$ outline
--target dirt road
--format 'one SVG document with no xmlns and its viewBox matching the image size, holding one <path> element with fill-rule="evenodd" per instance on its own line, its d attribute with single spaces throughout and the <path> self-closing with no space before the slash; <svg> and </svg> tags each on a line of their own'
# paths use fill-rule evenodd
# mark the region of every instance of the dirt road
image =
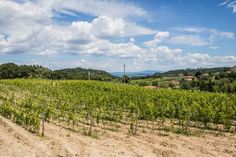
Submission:
<svg viewBox="0 0 236 157">
<path fill-rule="evenodd" d="M 29 132 L 23 128 L 0 116 L 0 157 L 45 157 L 50 156 L 54 157 L 66 156 L 70 157 L 74 156 L 85 157 L 89 156 L 96 157 L 110 157 L 114 156 L 137 157 L 145 156 L 143 157 L 168 156 L 187 156 L 185 157 L 194 156 L 203 156 L 236 157 L 236 134 L 228 134 L 217 136 L 209 134 L 205 134 L 200 137 L 192 136 L 187 136 L 170 133 L 166 133 L 162 134 L 153 132 L 154 133 L 141 133 L 137 136 L 132 136 L 122 132 L 117 132 L 107 131 L 97 138 L 89 137 L 81 134 L 77 132 L 73 132 L 67 129 L 63 129 L 60 127 L 50 123 L 46 123 L 45 137 L 38 136 Z"/>
</svg>

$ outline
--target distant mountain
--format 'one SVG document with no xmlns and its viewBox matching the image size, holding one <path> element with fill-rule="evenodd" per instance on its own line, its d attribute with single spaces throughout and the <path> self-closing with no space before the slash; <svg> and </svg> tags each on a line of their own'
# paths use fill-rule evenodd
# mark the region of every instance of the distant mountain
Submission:
<svg viewBox="0 0 236 157">
<path fill-rule="evenodd" d="M 143 70 L 145 71 L 131 72 L 127 72 L 126 74 L 130 77 L 134 77 L 147 76 L 152 75 L 156 73 L 162 73 L 160 71 L 152 70 Z M 123 76 L 123 72 L 111 72 L 111 74 L 118 77 L 122 77 Z"/>
</svg>

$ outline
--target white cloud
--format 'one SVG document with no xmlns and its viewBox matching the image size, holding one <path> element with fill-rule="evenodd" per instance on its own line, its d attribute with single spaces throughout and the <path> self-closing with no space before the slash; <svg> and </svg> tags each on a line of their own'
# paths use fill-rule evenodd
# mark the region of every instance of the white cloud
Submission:
<svg viewBox="0 0 236 157">
<path fill-rule="evenodd" d="M 166 42 L 164 43 L 169 43 L 181 45 L 199 46 L 203 46 L 215 44 L 215 42 L 222 40 L 230 40 L 234 39 L 234 33 L 232 32 L 223 31 L 215 29 L 206 28 L 202 27 L 184 27 L 180 28 L 177 28 L 171 29 L 177 32 L 173 32 L 172 31 L 171 36 L 169 32 L 158 32 L 155 36 L 153 40 L 148 41 L 144 42 L 144 45 L 147 47 L 154 47 L 161 43 Z"/>
<path fill-rule="evenodd" d="M 82 31 L 88 34 L 92 34 L 98 37 L 120 37 L 131 36 L 144 35 L 155 34 L 156 31 L 152 30 L 139 26 L 134 23 L 129 22 L 124 20 L 120 18 L 113 18 L 106 16 L 101 16 L 99 17 L 94 19 L 91 23 L 82 21 L 74 22 L 72 23 L 72 27 L 78 29 L 78 31 Z"/>
<path fill-rule="evenodd" d="M 53 56 L 57 54 L 57 52 L 52 49 L 45 49 L 47 50 L 43 50 L 38 53 L 39 55 L 48 56 Z"/>
<path fill-rule="evenodd" d="M 175 61 L 180 57 L 181 57 L 182 53 L 182 49 L 176 48 L 177 49 L 173 49 L 163 45 L 160 45 L 156 47 L 152 47 L 147 50 L 146 49 L 146 53 L 144 53 L 143 57 L 139 59 L 143 60 L 148 63 L 149 62 L 154 62 L 158 64 L 158 65 L 161 64 L 171 63 Z"/>
<path fill-rule="evenodd" d="M 232 6 L 233 8 L 233 12 L 236 13 L 236 5 Z"/>
<path fill-rule="evenodd" d="M 0 34 L 0 46 L 5 45 L 3 44 L 7 41 L 5 41 L 5 36 L 2 34 Z"/>
<path fill-rule="evenodd" d="M 188 55 L 184 60 L 184 67 L 191 67 L 195 68 L 200 67 L 212 67 L 229 66 L 233 66 L 236 61 L 236 57 L 234 56 L 210 56 L 209 54 L 201 53 L 197 53 L 195 54 L 188 54 Z"/>
<path fill-rule="evenodd" d="M 220 37 L 229 38 L 227 39 L 232 39 L 234 38 L 234 34 L 233 32 L 229 32 L 215 29 L 211 28 L 201 27 L 184 27 L 180 28 L 176 28 L 172 29 L 180 32 L 198 33 L 199 35 L 200 33 L 204 33 L 206 35 L 216 35 Z"/>
<path fill-rule="evenodd" d="M 170 35 L 170 33 L 168 32 L 158 32 L 155 36 L 155 38 L 168 38 Z"/>
<path fill-rule="evenodd" d="M 180 29 L 176 29 L 178 34 L 167 31 L 157 31 L 141 26 L 134 22 L 130 18 L 134 19 L 137 17 L 144 17 L 148 16 L 145 10 L 135 5 L 128 3 L 123 3 L 119 1 L 97 0 L 51 0 L 23 1 L 19 3 L 12 1 L 0 0 L 0 53 L 9 54 L 16 54 L 20 53 L 35 54 L 47 56 L 56 56 L 62 54 L 73 54 L 81 57 L 88 56 L 101 56 L 108 58 L 105 62 L 99 59 L 92 61 L 84 59 L 74 62 L 64 64 L 69 67 L 73 64 L 76 66 L 87 66 L 87 64 L 97 68 L 106 69 L 112 69 L 114 65 L 123 64 L 121 58 L 125 58 L 128 63 L 131 67 L 141 68 L 143 67 L 157 69 L 160 67 L 167 68 L 173 67 L 174 68 L 206 65 L 208 66 L 226 64 L 232 64 L 236 62 L 235 56 L 211 56 L 205 53 L 187 53 L 183 50 L 179 48 L 172 48 L 162 45 L 166 43 L 183 44 L 194 46 L 214 45 L 213 43 L 217 40 L 234 38 L 234 33 L 222 31 L 214 29 L 191 27 Z M 54 21 L 55 16 L 60 16 L 60 13 L 72 16 L 76 16 L 82 12 L 96 17 L 91 21 L 76 21 L 69 23 L 56 23 L 59 21 Z M 151 35 L 155 35 L 152 40 L 139 44 L 139 40 L 137 36 L 144 35 Z M 215 46 L 210 48 L 216 49 Z M 44 64 L 41 60 L 40 64 Z"/>
<path fill-rule="evenodd" d="M 131 43 L 134 43 L 135 42 L 135 38 L 131 37 L 130 40 Z"/>
<path fill-rule="evenodd" d="M 99 56 L 103 55 L 104 56 L 112 56 L 122 58 L 130 58 L 137 57 L 143 53 L 143 49 L 131 42 L 125 43 L 113 43 L 107 40 L 97 39 L 87 44 L 82 45 L 76 44 L 72 44 L 68 45 L 71 47 L 67 50 L 66 51 L 65 49 L 66 53 L 83 54 L 97 55 Z M 75 51 L 72 50 L 75 49 Z"/>
<path fill-rule="evenodd" d="M 169 39 L 169 42 L 175 44 L 186 44 L 194 46 L 201 46 L 209 44 L 207 43 L 208 42 L 204 40 L 204 39 L 197 35 L 176 35 L 178 36 L 174 36 Z"/>
<path fill-rule="evenodd" d="M 214 42 L 218 40 L 227 39 L 234 39 L 234 35 L 236 35 L 232 32 L 229 32 L 221 31 L 214 29 L 209 29 L 209 31 L 211 34 L 209 36 L 209 42 L 213 43 Z"/>
<path fill-rule="evenodd" d="M 192 38 L 191 36 L 194 36 L 192 40 L 197 42 L 198 43 L 197 41 L 203 41 L 205 42 L 200 42 L 199 46 L 206 45 L 203 43 L 215 43 L 213 42 L 225 39 L 230 39 L 228 40 L 234 39 L 235 34 L 233 32 L 229 32 L 215 29 L 202 27 L 184 27 L 180 28 L 176 28 L 172 30 L 174 30 L 182 33 L 182 32 L 186 33 L 190 33 L 189 37 Z M 196 47 L 198 45 L 197 43 Z M 194 45 L 193 43 L 192 45 Z"/>
<path fill-rule="evenodd" d="M 101 16 L 105 15 L 107 16 L 124 18 L 131 17 L 144 17 L 148 16 L 147 12 L 143 9 L 133 4 L 126 2 L 122 2 L 114 0 L 65 0 L 41 0 L 41 4 L 48 3 L 52 2 L 51 3 L 51 8 L 53 8 L 57 11 L 65 13 L 71 12 L 69 13 L 75 13 L 76 11 L 81 12 L 95 16 Z"/>
<path fill-rule="evenodd" d="M 226 0 L 221 3 L 217 5 L 219 6 L 221 6 L 225 5 L 231 1 L 232 0 Z"/>
<path fill-rule="evenodd" d="M 126 57 L 136 56 L 131 52 L 137 52 L 141 48 L 132 42 L 124 43 L 112 43 L 109 38 L 128 37 L 140 35 L 155 34 L 156 31 L 140 26 L 132 22 L 127 21 L 126 18 L 130 16 L 146 16 L 145 11 L 134 5 L 127 3 L 126 4 L 115 1 L 107 1 L 105 0 L 101 1 L 81 0 L 77 1 L 73 0 L 64 1 L 60 0 L 56 1 L 51 0 L 27 1 L 20 3 L 4 0 L 0 2 L 0 33 L 8 35 L 6 40 L 2 34 L 0 41 L 1 46 L 0 51 L 2 53 L 14 54 L 21 53 L 28 53 L 44 55 L 55 55 L 60 53 L 81 54 L 101 55 L 112 56 L 118 55 L 120 57 Z M 97 16 L 92 22 L 82 21 L 76 21 L 71 23 L 71 25 L 66 24 L 60 25 L 54 22 L 52 18 L 55 16 L 54 12 L 62 12 L 66 14 L 72 13 L 76 14 L 76 11 L 86 13 Z"/>
<path fill-rule="evenodd" d="M 209 48 L 215 50 L 220 48 L 217 46 L 210 46 Z"/>
<path fill-rule="evenodd" d="M 174 60 L 180 56 L 182 52 L 182 49 L 171 49 L 166 46 L 160 46 L 156 48 L 157 52 L 157 57 L 159 57 L 164 58 L 169 60 L 170 59 Z"/>
<path fill-rule="evenodd" d="M 101 16 L 93 20 L 92 25 L 92 31 L 95 35 L 99 37 L 110 36 L 122 36 L 124 35 L 124 31 L 125 23 L 123 19 L 119 18 L 114 19 L 106 16 Z"/>
<path fill-rule="evenodd" d="M 162 42 L 162 41 L 170 36 L 170 33 L 168 32 L 157 32 L 157 33 L 154 38 L 153 40 L 148 41 L 144 42 L 144 45 L 147 47 L 155 47 Z"/>
<path fill-rule="evenodd" d="M 236 63 L 236 56 L 210 56 L 209 54 L 205 53 L 187 53 L 182 50 L 177 48 L 175 49 L 160 45 L 161 46 L 159 46 L 155 48 L 150 48 L 148 52 L 146 53 L 144 58 L 138 60 L 138 61 L 136 59 L 136 65 L 138 63 L 143 65 L 143 67 L 147 67 L 155 69 L 154 67 L 156 67 L 156 69 L 171 69 L 184 68 L 188 67 L 189 68 L 195 68 L 204 66 L 205 67 L 229 66 L 235 63 Z M 145 64 L 141 63 L 145 61 Z"/>
<path fill-rule="evenodd" d="M 47 8 L 44 8 L 40 6 L 32 4 L 31 2 L 27 2 L 22 4 L 14 3 L 16 2 L 3 0 L 1 1 L 0 2 L 0 31 L 3 32 L 3 31 L 8 34 L 9 33 L 8 31 L 16 30 L 20 27 L 28 27 L 23 25 L 27 24 L 31 26 L 31 27 L 36 25 L 33 24 L 37 23 L 37 25 L 41 25 L 50 23 L 51 17 L 52 15 L 49 9 L 48 11 Z"/>
<path fill-rule="evenodd" d="M 156 30 L 152 30 L 145 27 L 140 26 L 134 23 L 128 22 L 125 24 L 124 30 L 124 34 L 127 34 L 123 36 L 131 36 L 146 35 L 151 35 L 156 33 L 157 32 Z"/>
<path fill-rule="evenodd" d="M 222 64 L 223 63 L 227 63 L 225 64 L 230 63 L 231 63 L 235 64 L 236 62 L 236 56 L 215 56 L 213 57 L 213 61 L 217 66 L 218 63 Z"/>
<path fill-rule="evenodd" d="M 220 6 L 226 6 L 227 8 L 231 8 L 234 10 L 231 12 L 236 13 L 236 1 L 234 0 L 227 0 L 223 2 L 217 5 Z"/>
<path fill-rule="evenodd" d="M 206 30 L 206 28 L 200 27 L 180 27 L 172 29 L 178 31 L 183 32 L 198 33 L 200 33 Z"/>
<path fill-rule="evenodd" d="M 212 59 L 211 58 L 208 54 L 200 53 L 188 53 L 186 57 L 183 57 L 187 63 L 188 62 L 195 64 L 198 63 L 196 64 L 208 62 Z"/>
</svg>

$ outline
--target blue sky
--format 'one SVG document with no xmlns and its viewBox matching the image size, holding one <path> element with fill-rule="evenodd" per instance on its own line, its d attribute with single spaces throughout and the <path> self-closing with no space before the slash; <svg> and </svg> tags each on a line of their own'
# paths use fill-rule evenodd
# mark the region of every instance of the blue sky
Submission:
<svg viewBox="0 0 236 157">
<path fill-rule="evenodd" d="M 127 64 L 127 71 L 137 71 L 150 69 L 164 71 L 172 69 L 225 66 L 231 66 L 236 65 L 236 0 L 129 0 L 48 0 L 0 0 L 0 63 L 10 62 L 14 62 L 18 64 L 39 64 L 53 69 L 57 69 L 71 67 L 79 67 L 99 69 L 110 71 L 122 71 L 122 64 Z"/>
</svg>

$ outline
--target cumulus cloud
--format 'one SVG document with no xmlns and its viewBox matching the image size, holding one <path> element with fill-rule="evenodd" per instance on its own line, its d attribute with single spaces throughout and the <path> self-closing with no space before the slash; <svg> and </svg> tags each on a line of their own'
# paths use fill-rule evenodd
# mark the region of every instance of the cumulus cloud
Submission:
<svg viewBox="0 0 236 157">
<path fill-rule="evenodd" d="M 147 47 L 146 52 L 143 58 L 137 61 L 137 59 L 135 62 L 140 64 L 144 66 L 145 68 L 145 64 L 141 64 L 141 63 L 143 59 L 145 63 L 150 65 L 150 67 L 155 67 L 166 69 L 174 69 L 182 67 L 184 68 L 189 67 L 195 68 L 203 66 L 210 67 L 228 65 L 230 65 L 236 62 L 236 57 L 234 56 L 210 56 L 209 54 L 205 53 L 187 52 L 179 48 L 171 48 L 167 46 L 164 46 L 163 43 L 167 43 L 184 44 L 200 46 L 209 44 L 208 43 L 208 42 L 200 39 L 202 38 L 195 36 L 187 35 L 171 36 L 169 32 L 159 32 L 154 36 L 153 40 L 148 41 L 144 43 L 146 47 Z M 216 46 L 208 47 L 210 48 L 215 49 L 219 48 Z M 224 33 L 220 33 L 216 31 L 222 36 L 226 35 Z"/>
<path fill-rule="evenodd" d="M 140 47 L 131 42 L 125 43 L 113 43 L 107 40 L 97 39 L 94 40 L 94 41 L 87 44 L 82 45 L 78 44 L 70 44 L 69 47 L 71 47 L 67 50 L 67 49 L 64 51 L 69 51 L 68 50 L 70 51 L 65 53 L 84 54 L 90 54 L 101 56 L 101 55 L 106 56 L 113 56 L 123 58 L 130 58 L 137 57 L 143 53 L 143 49 Z"/>
<path fill-rule="evenodd" d="M 106 16 L 101 16 L 95 19 L 94 19 L 91 25 L 92 25 L 91 31 L 97 36 L 103 37 L 104 36 L 122 36 L 124 35 L 124 31 L 125 23 L 123 19 L 119 18 L 114 19 Z"/>
<path fill-rule="evenodd" d="M 180 43 L 192 46 L 207 46 L 213 49 L 217 47 L 210 47 L 215 41 L 225 39 L 234 39 L 234 33 L 222 31 L 214 29 L 189 27 L 176 29 L 177 33 L 173 33 L 168 31 L 157 31 L 139 25 L 128 18 L 144 17 L 148 16 L 145 10 L 135 5 L 128 3 L 124 3 L 116 1 L 100 0 L 46 0 L 30 1 L 24 0 L 20 2 L 16 1 L 0 0 L 0 54 L 17 54 L 21 53 L 42 55 L 45 56 L 54 56 L 62 54 L 70 54 L 80 56 L 100 56 L 110 58 L 106 62 L 99 60 L 91 61 L 84 59 L 64 64 L 69 67 L 73 64 L 77 66 L 85 66 L 88 64 L 95 67 L 99 66 L 100 69 L 111 68 L 115 64 L 120 64 L 121 60 L 125 58 L 128 63 L 138 68 L 155 66 L 155 70 L 166 65 L 165 69 L 172 67 L 176 68 L 181 66 L 186 67 L 206 65 L 210 66 L 215 65 L 228 64 L 232 64 L 236 62 L 236 56 L 211 56 L 206 53 L 189 53 L 179 48 Z M 78 16 L 78 13 L 84 13 L 94 16 L 94 19 L 90 21 L 74 21 L 70 23 L 58 23 L 54 18 L 63 14 L 70 16 Z M 138 36 L 142 35 L 153 35 L 153 39 L 140 43 Z M 165 45 L 169 43 L 177 45 L 178 47 L 169 47 Z M 41 60 L 40 64 L 44 64 Z"/>
<path fill-rule="evenodd" d="M 184 60 L 191 63 L 196 64 L 209 62 L 211 59 L 211 58 L 208 54 L 200 53 L 188 53 L 186 57 L 183 57 Z"/>
<path fill-rule="evenodd" d="M 182 49 L 176 48 L 178 49 L 171 49 L 166 46 L 158 46 L 156 49 L 157 53 L 157 57 L 158 57 L 170 60 L 174 60 L 180 56 L 182 52 Z"/>
<path fill-rule="evenodd" d="M 50 9 L 49 11 L 48 8 L 40 6 L 41 5 L 35 5 L 30 2 L 26 2 L 22 4 L 21 4 L 11 1 L 2 0 L 1 2 L 0 0 L 0 31 L 5 33 L 7 34 L 11 34 L 13 30 L 17 31 L 18 27 L 23 28 L 30 27 L 28 26 L 34 27 L 37 22 L 37 26 L 48 24 L 50 23 L 52 14 Z"/>
<path fill-rule="evenodd" d="M 183 55 L 180 59 L 178 63 L 175 64 L 180 64 L 177 66 L 190 67 L 195 68 L 204 66 L 205 67 L 212 67 L 225 66 L 229 66 L 236 62 L 236 57 L 234 56 L 210 56 L 209 54 L 205 53 L 188 53 L 187 55 Z"/>
<path fill-rule="evenodd" d="M 217 40 L 224 39 L 234 39 L 234 34 L 230 32 L 218 31 L 220 30 L 203 28 L 199 29 L 193 29 L 187 28 L 189 29 L 179 30 L 181 32 L 195 33 L 193 34 L 187 34 L 181 35 L 183 34 L 177 35 L 175 34 L 173 35 L 168 32 L 164 32 L 159 31 L 153 38 L 154 39 L 144 42 L 145 52 L 143 57 L 135 60 L 135 64 L 143 65 L 142 67 L 148 66 L 153 67 L 172 69 L 170 68 L 176 69 L 176 67 L 190 67 L 194 68 L 204 66 L 208 67 L 224 65 L 229 65 L 233 64 L 235 60 L 235 56 L 211 56 L 206 53 L 187 52 L 179 48 L 172 48 L 162 45 L 170 43 L 177 45 L 183 44 L 193 46 L 204 46 L 209 45 L 209 48 L 214 49 L 218 49 L 218 46 L 210 46 L 211 41 L 213 42 Z M 208 32 L 210 35 L 205 39 L 199 35 L 197 35 L 199 32 L 202 33 Z M 146 64 L 142 63 L 143 60 Z M 210 37 L 213 39 L 210 41 Z"/>
<path fill-rule="evenodd" d="M 156 31 L 140 26 L 125 19 L 130 16 L 145 16 L 146 14 L 144 10 L 134 5 L 126 3 L 127 4 L 119 3 L 116 1 L 108 1 L 72 0 L 64 1 L 60 0 L 56 1 L 51 0 L 27 1 L 22 1 L 22 3 L 4 0 L 0 2 L 0 31 L 1 35 L 0 40 L 1 47 L 0 48 L 0 52 L 9 54 L 30 53 L 44 55 L 55 55 L 59 53 L 82 54 L 114 56 L 117 54 L 120 57 L 129 57 L 133 56 L 133 52 L 140 51 L 140 47 L 131 42 L 123 43 L 114 43 L 108 38 L 127 37 L 142 35 L 154 34 Z M 70 24 L 59 25 L 52 20 L 55 15 L 55 12 L 62 12 L 65 14 L 76 13 L 76 11 L 98 16 L 90 22 L 84 21 L 75 21 Z M 7 34 L 7 39 L 2 35 L 3 34 Z M 128 9 L 130 11 L 124 11 Z"/>
<path fill-rule="evenodd" d="M 210 56 L 209 54 L 205 53 L 187 53 L 185 52 L 181 49 L 173 49 L 166 46 L 161 46 L 161 45 L 156 48 L 154 48 L 150 49 L 149 53 L 146 54 L 145 60 L 146 64 L 149 64 L 155 66 L 159 68 L 172 69 L 176 69 L 176 67 L 180 68 L 184 68 L 188 67 L 195 68 L 204 66 L 209 67 L 224 66 L 229 65 L 229 66 L 235 63 L 236 63 L 236 57 L 234 56 Z M 141 62 L 141 61 L 142 60 L 138 61 Z"/>
<path fill-rule="evenodd" d="M 113 18 L 106 16 L 99 16 L 99 17 L 94 19 L 91 23 L 87 22 L 80 21 L 72 23 L 72 27 L 77 28 L 78 28 L 78 31 L 82 31 L 93 34 L 94 35 L 98 37 L 115 37 L 113 36 L 122 37 L 128 36 L 147 35 L 153 34 L 157 31 L 154 30 L 151 30 L 137 25 L 134 23 L 129 22 L 124 20 L 120 18 Z"/>
<path fill-rule="evenodd" d="M 158 31 L 156 35 L 155 35 L 153 40 L 148 41 L 144 42 L 144 45 L 147 47 L 155 47 L 162 42 L 162 41 L 170 36 L 170 33 L 166 31 L 164 32 L 159 31 L 159 33 Z"/>
</svg>

